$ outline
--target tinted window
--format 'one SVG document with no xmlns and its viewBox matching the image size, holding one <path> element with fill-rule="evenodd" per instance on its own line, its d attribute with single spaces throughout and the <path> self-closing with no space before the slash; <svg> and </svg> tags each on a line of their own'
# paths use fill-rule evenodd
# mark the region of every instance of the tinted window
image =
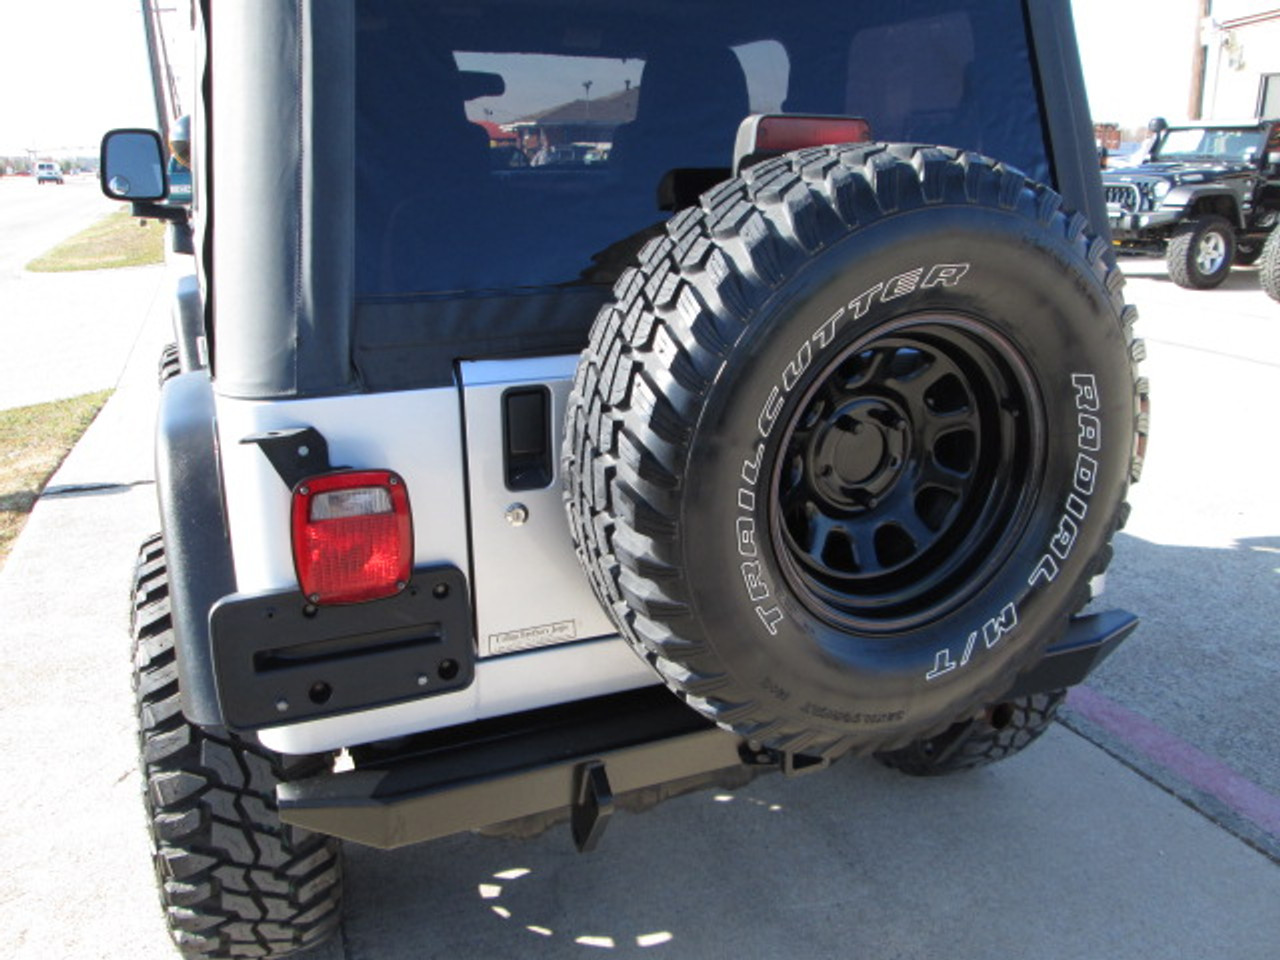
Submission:
<svg viewBox="0 0 1280 960">
<path fill-rule="evenodd" d="M 361 294 L 500 292 L 580 284 L 607 284 L 671 213 L 730 172 L 735 130 L 748 113 L 779 111 L 855 115 L 867 118 L 877 139 L 928 141 L 983 150 L 1046 180 L 1048 167 L 1018 0 L 931 1 L 888 4 L 875 0 L 801 0 L 788 4 L 634 0 L 611 3 L 559 2 L 426 3 L 419 0 L 360 0 L 357 46 L 357 284 Z"/>
<path fill-rule="evenodd" d="M 1242 162 L 1251 162 L 1259 156 L 1264 147 L 1264 132 L 1261 128 L 1252 127 L 1248 128 L 1174 128 L 1167 131 L 1157 153 L 1160 159 L 1173 160 L 1224 160 Z"/>
</svg>

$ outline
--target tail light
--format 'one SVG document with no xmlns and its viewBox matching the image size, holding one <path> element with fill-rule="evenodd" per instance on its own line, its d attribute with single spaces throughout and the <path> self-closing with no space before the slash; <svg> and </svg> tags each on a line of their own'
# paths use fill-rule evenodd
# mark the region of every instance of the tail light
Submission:
<svg viewBox="0 0 1280 960">
<path fill-rule="evenodd" d="M 740 126 L 735 140 L 734 163 L 735 175 L 748 166 L 767 158 L 807 147 L 871 141 L 870 124 L 863 118 L 840 116 L 763 114 L 748 116 Z"/>
<path fill-rule="evenodd" d="M 396 473 L 385 470 L 338 471 L 304 479 L 294 488 L 292 507 L 292 539 L 295 568 L 302 592 L 315 604 L 350 604 L 391 596 L 404 589 L 409 579 L 413 552 L 411 515 L 405 483 Z"/>
</svg>

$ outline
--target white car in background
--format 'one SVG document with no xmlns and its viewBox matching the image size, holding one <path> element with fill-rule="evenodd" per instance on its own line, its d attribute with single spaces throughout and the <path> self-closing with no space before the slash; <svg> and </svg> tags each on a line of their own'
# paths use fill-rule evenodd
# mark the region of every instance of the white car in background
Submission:
<svg viewBox="0 0 1280 960">
<path fill-rule="evenodd" d="M 61 168 L 56 162 L 48 161 L 42 161 L 36 163 L 36 174 L 38 184 L 42 185 L 46 182 L 52 182 L 62 185 L 64 181 Z"/>
</svg>

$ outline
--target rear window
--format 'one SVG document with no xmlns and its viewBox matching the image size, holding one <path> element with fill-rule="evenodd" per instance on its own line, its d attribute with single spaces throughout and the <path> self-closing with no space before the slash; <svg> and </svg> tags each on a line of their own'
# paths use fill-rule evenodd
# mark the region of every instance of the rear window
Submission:
<svg viewBox="0 0 1280 960">
<path fill-rule="evenodd" d="M 687 1 L 679 4 L 556 2 L 431 3 L 405 0 L 359 0 L 357 51 L 357 288 L 362 297 L 501 293 L 613 282 L 624 265 L 674 211 L 729 174 L 735 131 L 746 114 L 779 111 L 865 116 L 876 139 L 926 141 L 981 150 L 1047 180 L 1049 169 L 1018 0 L 927 0 L 890 4 L 875 0 L 800 0 L 786 5 Z"/>
</svg>

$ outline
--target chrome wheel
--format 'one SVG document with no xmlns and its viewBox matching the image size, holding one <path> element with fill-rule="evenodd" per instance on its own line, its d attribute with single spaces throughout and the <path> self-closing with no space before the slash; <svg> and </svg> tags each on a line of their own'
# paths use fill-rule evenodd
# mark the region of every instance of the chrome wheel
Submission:
<svg viewBox="0 0 1280 960">
<path fill-rule="evenodd" d="M 1227 244 L 1225 239 L 1221 234 L 1211 230 L 1202 236 L 1197 247 L 1196 256 L 1196 266 L 1203 275 L 1211 275 L 1217 273 L 1224 265 L 1227 255 Z"/>
</svg>

